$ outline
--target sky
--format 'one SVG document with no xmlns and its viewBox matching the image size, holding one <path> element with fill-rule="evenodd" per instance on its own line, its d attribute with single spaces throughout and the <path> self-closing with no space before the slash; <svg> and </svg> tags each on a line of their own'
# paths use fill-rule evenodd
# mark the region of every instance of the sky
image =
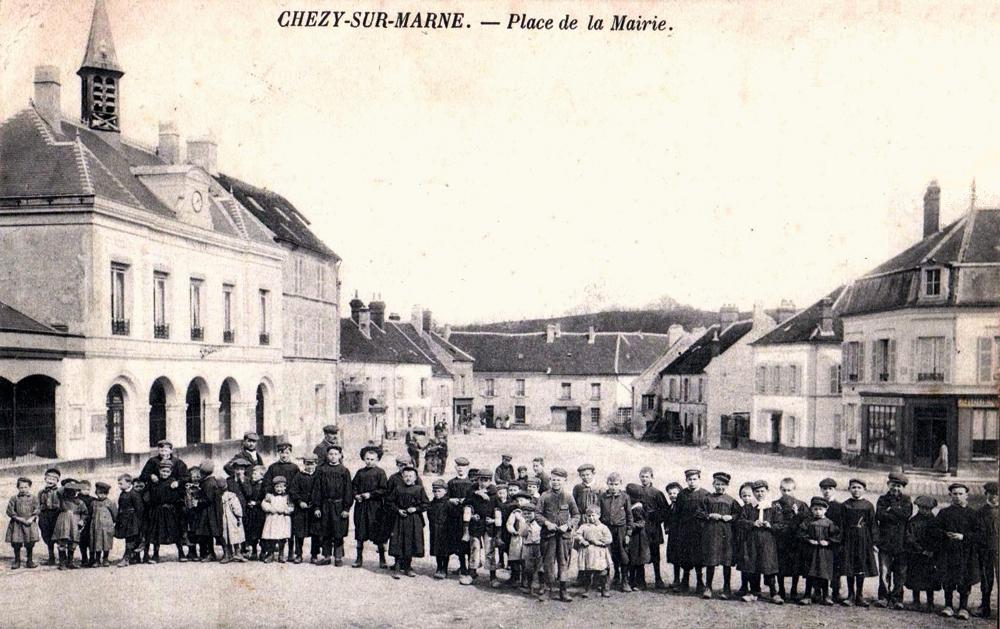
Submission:
<svg viewBox="0 0 1000 629">
<path fill-rule="evenodd" d="M 314 231 L 342 257 L 342 307 L 357 292 L 366 301 L 379 292 L 390 310 L 407 315 L 416 303 L 433 311 L 436 321 L 456 324 L 557 315 L 582 307 L 638 307 L 664 296 L 711 311 L 723 304 L 775 306 L 783 298 L 805 306 L 916 241 L 922 233 L 922 194 L 932 178 L 942 187 L 942 225 L 968 212 L 973 177 L 979 205 L 1000 205 L 1000 65 L 1000 7 L 980 2 L 540 2 L 360 2 L 241 0 L 107 0 L 118 58 L 126 72 L 120 88 L 124 135 L 154 145 L 159 120 L 175 120 L 183 137 L 215 134 L 221 171 L 282 193 L 310 219 Z M 0 0 L 0 119 L 28 105 L 34 65 L 50 63 L 61 68 L 63 110 L 78 115 L 78 77 L 92 9 L 92 0 Z M 473 28 L 445 31 L 278 28 L 277 15 L 284 8 L 464 11 Z M 477 25 L 521 11 L 537 17 L 638 14 L 666 19 L 672 32 L 523 31 Z"/>
</svg>

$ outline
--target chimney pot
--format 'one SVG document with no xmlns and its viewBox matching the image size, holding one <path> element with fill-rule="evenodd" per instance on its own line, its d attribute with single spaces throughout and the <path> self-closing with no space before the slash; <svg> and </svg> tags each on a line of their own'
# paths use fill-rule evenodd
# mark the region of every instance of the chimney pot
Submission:
<svg viewBox="0 0 1000 629">
<path fill-rule="evenodd" d="M 552 324 L 546 324 L 546 342 L 550 344 L 553 343 L 556 336 L 556 325 Z"/>
<path fill-rule="evenodd" d="M 398 322 L 401 321 L 401 317 L 398 313 L 394 313 L 394 312 L 389 314 L 388 319 L 390 321 Z"/>
<path fill-rule="evenodd" d="M 936 180 L 932 180 L 927 187 L 924 197 L 924 216 L 923 237 L 925 238 L 939 231 L 940 205 L 940 188 Z"/>
<path fill-rule="evenodd" d="M 821 315 L 820 330 L 821 334 L 828 335 L 833 334 L 833 310 L 832 306 L 833 302 L 829 297 L 823 299 L 821 309 L 822 307 Z"/>
<path fill-rule="evenodd" d="M 363 335 L 367 338 L 371 339 L 370 316 L 370 310 L 366 307 L 361 307 L 358 312 L 358 325 Z"/>
<path fill-rule="evenodd" d="M 446 324 L 443 329 L 442 332 L 442 336 L 444 340 L 448 341 L 451 335 L 451 328 L 450 324 Z"/>
<path fill-rule="evenodd" d="M 672 324 L 668 329 L 668 347 L 672 347 L 675 343 L 681 339 L 685 333 L 683 326 L 676 324 Z"/>
<path fill-rule="evenodd" d="M 358 298 L 357 291 L 354 297 L 349 303 L 351 311 L 351 318 L 355 323 L 359 323 L 359 313 L 360 309 L 364 307 L 364 303 Z"/>
<path fill-rule="evenodd" d="M 595 327 L 592 324 L 588 329 L 588 344 L 592 345 L 595 343 L 596 335 Z"/>
<path fill-rule="evenodd" d="M 433 324 L 432 312 L 429 310 L 424 310 L 422 314 L 422 326 L 421 331 L 427 333 L 428 333 L 432 330 Z"/>
<path fill-rule="evenodd" d="M 157 149 L 157 154 L 168 164 L 176 164 L 180 163 L 180 135 L 176 123 L 171 120 L 159 122 L 159 141 Z"/>
<path fill-rule="evenodd" d="M 369 308 L 371 316 L 371 322 L 379 328 L 384 328 L 385 322 L 385 318 L 386 306 L 385 302 L 379 299 L 373 301 L 369 303 Z"/>
<path fill-rule="evenodd" d="M 217 142 L 212 134 L 210 134 L 202 138 L 189 140 L 186 145 L 187 161 L 191 164 L 200 167 L 208 173 L 213 176 L 217 174 Z"/>
<path fill-rule="evenodd" d="M 61 91 L 60 72 L 58 67 L 50 65 L 40 65 L 35 67 L 34 80 L 34 95 L 33 100 L 37 113 L 54 129 L 61 119 Z"/>
</svg>

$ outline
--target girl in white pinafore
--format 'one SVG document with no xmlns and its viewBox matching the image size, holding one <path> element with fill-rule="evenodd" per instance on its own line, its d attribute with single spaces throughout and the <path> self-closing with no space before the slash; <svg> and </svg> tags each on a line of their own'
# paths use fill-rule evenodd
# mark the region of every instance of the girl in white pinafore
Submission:
<svg viewBox="0 0 1000 629">
<path fill-rule="evenodd" d="M 294 505 L 290 502 L 286 492 L 286 479 L 282 476 L 277 476 L 272 479 L 273 492 L 267 494 L 261 504 L 262 509 L 266 515 L 262 536 L 262 540 L 265 547 L 264 563 L 271 563 L 275 549 L 277 545 L 278 563 L 284 563 L 285 559 L 283 553 L 286 541 L 291 537 L 291 515 L 294 510 Z"/>
</svg>

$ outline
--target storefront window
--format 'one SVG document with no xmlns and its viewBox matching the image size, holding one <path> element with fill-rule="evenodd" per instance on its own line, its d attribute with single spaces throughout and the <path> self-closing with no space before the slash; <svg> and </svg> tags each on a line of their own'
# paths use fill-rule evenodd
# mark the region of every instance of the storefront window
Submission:
<svg viewBox="0 0 1000 629">
<path fill-rule="evenodd" d="M 892 458 L 896 457 L 897 431 L 897 407 L 891 406 L 872 405 L 867 407 L 867 453 L 879 458 Z"/>
<path fill-rule="evenodd" d="M 998 411 L 990 409 L 973 409 L 972 414 L 972 454 L 976 457 L 989 457 L 996 458 L 998 453 Z"/>
</svg>

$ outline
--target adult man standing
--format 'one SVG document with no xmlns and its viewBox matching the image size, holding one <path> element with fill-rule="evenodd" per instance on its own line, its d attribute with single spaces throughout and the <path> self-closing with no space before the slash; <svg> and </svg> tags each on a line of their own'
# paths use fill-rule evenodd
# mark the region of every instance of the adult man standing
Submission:
<svg viewBox="0 0 1000 629">
<path fill-rule="evenodd" d="M 568 575 L 574 534 L 580 518 L 580 513 L 571 494 L 563 489 L 568 475 L 563 468 L 553 468 L 549 477 L 550 489 L 540 496 L 536 517 L 542 527 L 542 536 L 541 540 L 545 573 L 551 597 L 555 581 L 558 580 L 559 588 L 558 600 L 565 602 L 572 602 L 567 592 Z"/>
<path fill-rule="evenodd" d="M 886 493 L 878 498 L 876 505 L 876 513 L 879 575 L 878 606 L 896 609 L 903 609 L 902 595 L 906 574 L 907 560 L 905 544 L 906 525 L 912 514 L 913 509 L 911 499 L 902 493 L 902 489 L 908 484 L 908 479 L 903 473 L 889 473 Z"/>
<path fill-rule="evenodd" d="M 324 438 L 313 450 L 313 454 L 315 454 L 320 462 L 325 462 L 327 458 L 328 447 L 334 445 L 341 446 L 339 435 L 339 428 L 335 425 L 330 424 L 323 427 Z"/>
<path fill-rule="evenodd" d="M 544 469 L 544 458 L 540 457 L 535 457 L 532 461 L 532 467 L 534 475 L 540 480 L 540 487 L 539 491 L 543 493 L 549 490 L 550 484 L 549 474 Z"/>
<path fill-rule="evenodd" d="M 249 431 L 244 433 L 241 448 L 223 467 L 226 474 L 232 476 L 234 472 L 234 462 L 238 459 L 242 459 L 248 461 L 251 465 L 251 467 L 264 464 L 261 456 L 257 450 L 259 435 L 255 432 Z"/>
<path fill-rule="evenodd" d="M 158 451 L 157 455 L 149 458 L 144 465 L 140 473 L 140 477 L 148 485 L 159 481 L 159 471 L 161 462 L 171 462 L 171 477 L 175 482 L 185 480 L 188 476 L 188 468 L 184 462 L 173 454 L 173 447 L 171 442 L 163 438 L 157 443 Z"/>
</svg>

